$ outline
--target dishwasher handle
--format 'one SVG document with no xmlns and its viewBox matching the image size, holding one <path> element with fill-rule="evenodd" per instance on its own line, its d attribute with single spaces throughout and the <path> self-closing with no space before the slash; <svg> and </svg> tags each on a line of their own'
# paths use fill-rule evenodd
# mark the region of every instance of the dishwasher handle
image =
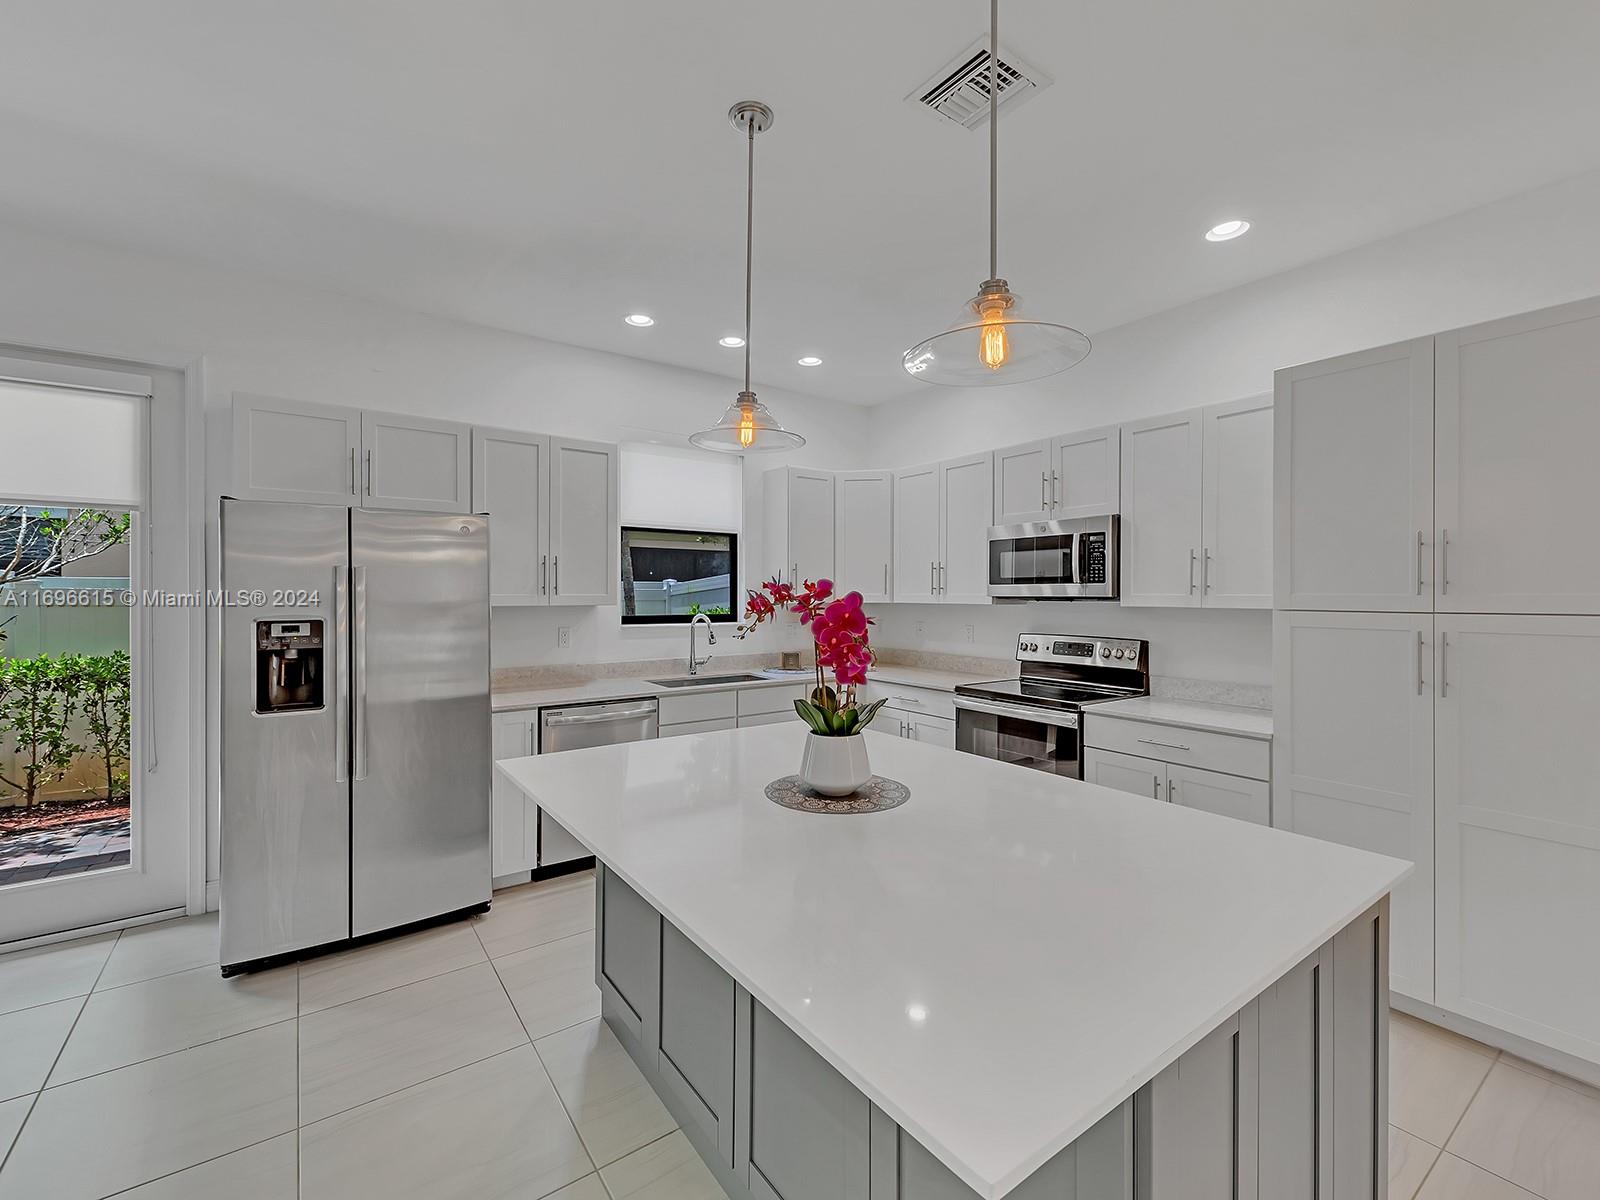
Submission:
<svg viewBox="0 0 1600 1200">
<path fill-rule="evenodd" d="M 656 705 L 652 704 L 633 708 L 589 713 L 581 712 L 569 714 L 563 711 L 548 713 L 543 716 L 543 722 L 546 727 L 559 727 L 577 725 L 618 722 L 655 716 L 657 712 Z"/>
</svg>

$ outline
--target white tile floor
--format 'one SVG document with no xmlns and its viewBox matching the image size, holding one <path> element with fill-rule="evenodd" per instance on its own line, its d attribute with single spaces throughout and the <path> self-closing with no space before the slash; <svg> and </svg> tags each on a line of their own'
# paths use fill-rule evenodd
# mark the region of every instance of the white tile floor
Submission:
<svg viewBox="0 0 1600 1200">
<path fill-rule="evenodd" d="M 501 1196 L 527 1200 L 724 1200 L 723 1193 L 599 1016 L 593 978 L 593 879 L 587 874 L 497 894 L 492 912 L 476 920 L 229 982 L 217 973 L 216 917 L 172 922 L 0 958 L 0 1200 L 86 1200 L 115 1195 L 141 1200 L 332 1200 Z M 1390 1200 L 1596 1200 L 1600 1195 L 1600 1092 L 1397 1013 L 1392 1036 Z"/>
</svg>

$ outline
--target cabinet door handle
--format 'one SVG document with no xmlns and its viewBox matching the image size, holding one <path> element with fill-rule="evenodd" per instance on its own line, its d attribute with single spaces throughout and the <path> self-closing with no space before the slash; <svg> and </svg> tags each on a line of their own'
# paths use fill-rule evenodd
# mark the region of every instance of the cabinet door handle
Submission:
<svg viewBox="0 0 1600 1200">
<path fill-rule="evenodd" d="M 1059 478 L 1056 471 L 1052 468 L 1051 475 L 1051 484 L 1052 508 L 1059 507 L 1060 503 L 1059 492 Z"/>
<path fill-rule="evenodd" d="M 552 561 L 552 591 L 554 595 L 559 595 L 559 555 L 555 555 Z"/>
<path fill-rule="evenodd" d="M 1211 590 L 1210 577 L 1210 566 L 1212 557 L 1208 547 L 1204 550 L 1202 571 L 1203 591 L 1208 594 Z"/>
<path fill-rule="evenodd" d="M 1167 785 L 1167 801 L 1173 804 L 1175 795 L 1175 781 L 1169 777 Z"/>
<path fill-rule="evenodd" d="M 1444 699 L 1448 693 L 1448 653 L 1449 645 L 1447 633 L 1442 633 L 1441 638 L 1440 668 L 1439 679 L 1439 696 Z"/>
<path fill-rule="evenodd" d="M 1450 581 L 1449 568 L 1449 559 L 1450 539 L 1448 529 L 1442 529 L 1441 536 L 1440 589 L 1442 594 L 1448 594 Z"/>
<path fill-rule="evenodd" d="M 1153 794 L 1152 792 L 1153 799 L 1160 800 L 1161 796 L 1161 781 L 1159 776 L 1153 775 Z"/>
<path fill-rule="evenodd" d="M 798 586 L 800 582 L 798 568 L 798 563 L 793 563 L 791 569 L 791 586 Z"/>
<path fill-rule="evenodd" d="M 357 451 L 353 446 L 350 451 L 350 487 L 352 496 L 357 496 L 359 493 L 358 487 L 357 466 Z"/>
<path fill-rule="evenodd" d="M 366 494 L 369 498 L 373 493 L 373 451 L 369 449 L 365 453 L 366 465 Z"/>
<path fill-rule="evenodd" d="M 890 591 L 889 574 L 889 564 L 885 562 L 883 570 L 883 594 L 887 597 Z"/>
<path fill-rule="evenodd" d="M 930 595 L 937 594 L 936 567 L 936 563 L 930 560 Z"/>
<path fill-rule="evenodd" d="M 1048 512 L 1051 508 L 1051 504 L 1049 490 L 1050 485 L 1049 480 L 1049 476 L 1046 472 L 1041 472 L 1041 509 Z"/>
<path fill-rule="evenodd" d="M 1163 747 L 1163 748 L 1190 751 L 1191 747 L 1187 745 L 1146 738 L 1138 738 L 1137 741 L 1141 744 Z"/>
<path fill-rule="evenodd" d="M 1191 547 L 1189 562 L 1189 571 L 1188 590 L 1190 594 L 1194 594 L 1196 590 L 1195 571 L 1197 556 L 1197 551 Z"/>
<path fill-rule="evenodd" d="M 1423 531 L 1417 531 L 1417 564 L 1416 595 L 1422 596 L 1424 588 L 1424 562 L 1423 558 L 1425 543 Z"/>
<path fill-rule="evenodd" d="M 1417 665 L 1416 688 L 1418 696 L 1423 695 L 1424 687 L 1424 636 L 1420 631 L 1417 635 Z"/>
<path fill-rule="evenodd" d="M 900 703 L 911 704 L 921 706 L 924 702 L 918 698 L 896 695 L 892 695 L 892 699 Z"/>
<path fill-rule="evenodd" d="M 941 595 L 946 592 L 945 576 L 946 572 L 945 565 L 941 561 L 938 565 L 938 590 Z"/>
<path fill-rule="evenodd" d="M 539 594 L 548 595 L 548 554 L 541 557 L 539 583 L 538 590 Z"/>
</svg>

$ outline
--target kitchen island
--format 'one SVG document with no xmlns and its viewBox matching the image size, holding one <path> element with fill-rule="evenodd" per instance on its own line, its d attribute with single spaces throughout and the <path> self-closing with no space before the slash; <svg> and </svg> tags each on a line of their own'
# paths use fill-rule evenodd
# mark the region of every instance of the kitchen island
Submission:
<svg viewBox="0 0 1600 1200">
<path fill-rule="evenodd" d="M 764 798 L 764 785 L 798 766 L 805 730 L 779 725 L 501 761 L 497 767 L 597 856 L 597 972 L 605 1017 L 732 1197 L 762 1200 L 958 1200 L 1012 1195 L 1022 1200 L 1291 1200 L 1295 1197 L 1380 1200 L 1386 1185 L 1387 897 L 1408 863 L 901 739 L 868 733 L 874 770 L 910 786 L 910 802 L 886 813 L 844 816 L 792 812 Z"/>
</svg>

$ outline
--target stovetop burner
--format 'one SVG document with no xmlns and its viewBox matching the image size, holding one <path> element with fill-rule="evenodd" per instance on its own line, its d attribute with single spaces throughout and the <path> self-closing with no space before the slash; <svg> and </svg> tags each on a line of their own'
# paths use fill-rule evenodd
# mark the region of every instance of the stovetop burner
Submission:
<svg viewBox="0 0 1600 1200">
<path fill-rule="evenodd" d="M 956 689 L 958 694 L 992 698 L 999 701 L 1073 711 L 1083 705 L 1143 694 L 1138 690 L 1104 688 L 1067 683 L 1056 683 L 1033 679 L 1016 678 L 961 685 Z"/>
</svg>

